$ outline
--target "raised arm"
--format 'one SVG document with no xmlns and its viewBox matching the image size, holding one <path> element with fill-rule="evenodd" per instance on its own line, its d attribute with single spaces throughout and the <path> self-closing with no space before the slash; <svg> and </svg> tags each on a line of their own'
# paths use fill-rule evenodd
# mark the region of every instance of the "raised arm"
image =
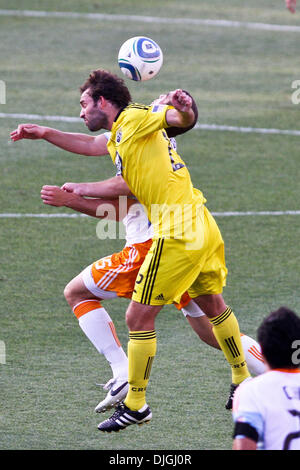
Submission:
<svg viewBox="0 0 300 470">
<path fill-rule="evenodd" d="M 167 128 L 166 131 L 168 136 L 171 137 L 176 137 L 181 134 L 185 133 L 193 128 L 196 124 L 198 120 L 198 110 L 197 105 L 193 97 L 186 91 L 184 90 L 189 96 L 191 96 L 192 102 L 192 109 L 194 113 L 194 119 L 192 123 L 185 127 L 180 127 L 172 126 Z"/>
<path fill-rule="evenodd" d="M 166 111 L 166 116 L 167 125 L 180 128 L 186 128 L 195 125 L 195 114 L 193 108 L 193 100 L 191 96 L 186 92 L 180 89 L 178 89 L 170 92 L 159 100 L 163 104 L 167 104 L 173 106 L 173 108 Z"/>
<path fill-rule="evenodd" d="M 90 156 L 100 156 L 108 154 L 107 147 L 107 139 L 104 133 L 94 137 L 87 134 L 79 133 L 73 133 L 63 132 L 56 129 L 35 124 L 20 124 L 17 129 L 11 132 L 11 140 L 15 142 L 22 139 L 30 139 L 34 140 L 38 139 L 42 139 L 67 151 L 78 154 Z"/>
</svg>

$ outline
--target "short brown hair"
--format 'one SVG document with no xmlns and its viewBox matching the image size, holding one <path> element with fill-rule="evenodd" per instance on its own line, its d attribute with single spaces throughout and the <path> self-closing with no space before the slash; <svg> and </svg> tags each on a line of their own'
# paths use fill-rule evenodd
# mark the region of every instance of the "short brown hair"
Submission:
<svg viewBox="0 0 300 470">
<path fill-rule="evenodd" d="M 82 93 L 88 89 L 90 95 L 93 99 L 95 103 L 99 100 L 100 96 L 102 96 L 109 101 L 118 107 L 122 108 L 127 106 L 131 101 L 131 96 L 129 91 L 123 80 L 119 77 L 107 71 L 98 69 L 90 73 L 89 78 L 85 82 L 80 88 L 80 92 Z"/>
</svg>

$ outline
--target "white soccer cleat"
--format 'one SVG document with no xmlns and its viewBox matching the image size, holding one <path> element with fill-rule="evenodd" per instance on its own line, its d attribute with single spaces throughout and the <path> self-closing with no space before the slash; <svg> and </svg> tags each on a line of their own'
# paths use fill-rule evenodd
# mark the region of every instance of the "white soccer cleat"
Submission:
<svg viewBox="0 0 300 470">
<path fill-rule="evenodd" d="M 113 378 L 108 381 L 103 387 L 104 390 L 109 390 L 104 400 L 103 400 L 95 407 L 95 412 L 102 413 L 114 407 L 123 400 L 124 400 L 128 392 L 129 387 L 128 382 L 124 378 L 120 379 L 115 379 Z"/>
</svg>

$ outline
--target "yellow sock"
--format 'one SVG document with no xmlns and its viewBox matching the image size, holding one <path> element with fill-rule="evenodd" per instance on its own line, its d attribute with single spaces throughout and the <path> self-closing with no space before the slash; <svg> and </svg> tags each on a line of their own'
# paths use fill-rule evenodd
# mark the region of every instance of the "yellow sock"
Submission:
<svg viewBox="0 0 300 470">
<path fill-rule="evenodd" d="M 124 402 L 127 407 L 136 411 L 142 408 L 146 402 L 146 389 L 149 379 L 151 368 L 156 352 L 156 334 L 155 329 L 151 331 L 135 331 L 129 333 L 128 353 L 129 367 L 128 374 L 129 390 L 126 398 Z"/>
<path fill-rule="evenodd" d="M 209 320 L 213 326 L 213 332 L 227 360 L 231 366 L 232 372 L 232 383 L 239 384 L 245 379 L 250 376 L 245 359 L 240 336 L 239 324 L 235 316 L 229 306 L 222 314 Z"/>
</svg>

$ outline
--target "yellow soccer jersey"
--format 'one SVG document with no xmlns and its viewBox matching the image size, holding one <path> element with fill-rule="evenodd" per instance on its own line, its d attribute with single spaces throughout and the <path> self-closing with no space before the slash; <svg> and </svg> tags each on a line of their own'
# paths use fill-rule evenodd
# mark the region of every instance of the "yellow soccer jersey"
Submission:
<svg viewBox="0 0 300 470">
<path fill-rule="evenodd" d="M 122 175 L 132 192 L 146 208 L 149 219 L 153 225 L 155 237 L 165 237 L 190 239 L 190 231 L 198 209 L 205 201 L 201 192 L 193 188 L 190 176 L 185 164 L 178 154 L 164 130 L 167 126 L 166 113 L 168 106 L 164 105 L 145 106 L 138 104 L 131 104 L 123 110 L 116 118 L 111 130 L 111 135 L 107 145 L 111 157 L 118 170 L 118 174 Z"/>
</svg>

